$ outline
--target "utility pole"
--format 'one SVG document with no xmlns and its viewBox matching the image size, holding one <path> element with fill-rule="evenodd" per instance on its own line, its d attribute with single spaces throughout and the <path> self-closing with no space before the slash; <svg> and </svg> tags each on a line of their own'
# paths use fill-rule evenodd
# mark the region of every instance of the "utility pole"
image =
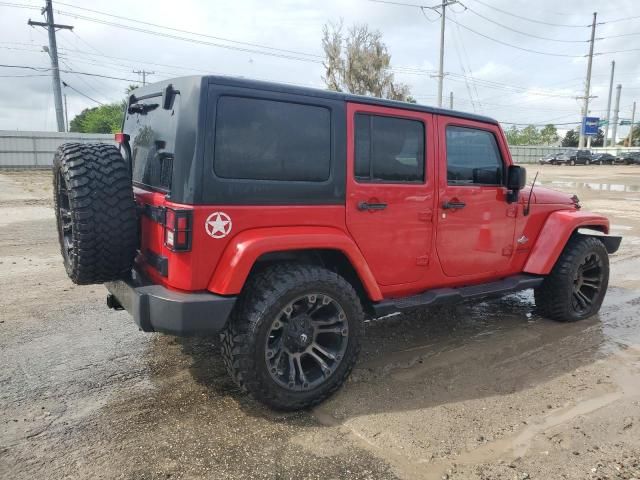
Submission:
<svg viewBox="0 0 640 480">
<path fill-rule="evenodd" d="M 612 139 L 611 146 L 615 147 L 616 145 L 617 128 L 619 120 L 619 108 L 620 100 L 622 85 L 618 84 L 616 88 L 616 99 L 614 109 L 613 123 L 612 132 Z"/>
<path fill-rule="evenodd" d="M 442 107 L 443 100 L 442 97 L 443 92 L 444 66 L 444 52 L 445 30 L 445 20 L 446 12 L 447 0 L 442 0 L 441 9 L 441 22 L 440 43 L 439 62 L 438 85 L 438 107 Z"/>
<path fill-rule="evenodd" d="M 587 73 L 583 108 L 584 116 L 585 117 L 589 115 L 589 108 L 590 89 L 592 65 L 594 45 L 596 24 L 597 12 L 593 12 L 593 20 L 591 28 L 590 47 L 589 51 Z M 581 123 L 583 127 L 581 127 L 580 135 L 579 140 L 579 148 L 584 148 L 584 135 L 583 133 L 584 121 L 585 120 L 581 119 Z"/>
<path fill-rule="evenodd" d="M 609 125 L 611 118 L 610 113 L 612 96 L 614 76 L 615 66 L 615 61 L 611 61 L 611 70 L 609 90 L 607 107 L 606 122 L 605 129 L 603 147 L 607 147 L 608 141 Z"/>
<path fill-rule="evenodd" d="M 64 107 L 65 127 L 66 127 L 64 131 L 69 132 L 68 113 L 67 100 L 67 96 L 65 92 L 64 97 Z"/>
<path fill-rule="evenodd" d="M 74 26 L 55 24 L 54 22 L 52 0 L 46 0 L 46 5 L 40 12 L 45 15 L 46 22 L 38 22 L 28 19 L 28 25 L 33 26 L 40 26 L 46 28 L 48 32 L 49 46 L 49 54 L 51 61 L 51 67 L 53 84 L 54 102 L 56 114 L 57 126 L 59 132 L 64 132 L 65 128 L 60 80 L 60 75 L 58 61 L 58 57 L 56 37 L 56 30 L 63 29 L 72 30 Z"/>
<path fill-rule="evenodd" d="M 630 130 L 628 137 L 628 147 L 632 147 L 633 145 L 633 130 L 635 118 L 636 104 L 635 100 L 633 103 Z"/>
<path fill-rule="evenodd" d="M 454 94 L 452 90 L 450 93 L 450 103 L 449 107 L 452 111 L 453 109 L 453 104 Z"/>
<path fill-rule="evenodd" d="M 151 71 L 147 71 L 143 69 L 144 70 L 135 70 L 131 73 L 134 73 L 142 76 L 142 84 L 143 86 L 146 85 L 146 76 L 155 74 L 155 72 Z"/>
</svg>

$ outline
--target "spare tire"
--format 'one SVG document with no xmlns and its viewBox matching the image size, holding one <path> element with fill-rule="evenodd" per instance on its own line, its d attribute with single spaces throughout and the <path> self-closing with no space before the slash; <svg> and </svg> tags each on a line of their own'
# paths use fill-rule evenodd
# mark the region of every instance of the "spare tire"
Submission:
<svg viewBox="0 0 640 480">
<path fill-rule="evenodd" d="M 124 277 L 132 268 L 138 242 L 137 219 L 129 166 L 115 146 L 106 144 L 90 144 L 66 143 L 59 147 L 53 160 L 53 192 L 59 240 L 66 271 L 73 282 L 80 285 L 97 284 L 115 280 Z"/>
</svg>

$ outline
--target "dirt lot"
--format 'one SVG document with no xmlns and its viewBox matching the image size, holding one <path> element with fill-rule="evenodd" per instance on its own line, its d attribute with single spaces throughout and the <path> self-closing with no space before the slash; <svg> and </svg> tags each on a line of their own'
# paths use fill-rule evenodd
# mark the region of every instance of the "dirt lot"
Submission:
<svg viewBox="0 0 640 480">
<path fill-rule="evenodd" d="M 49 172 L 0 172 L 0 479 L 120 478 L 301 479 L 389 479 L 597 479 L 640 478 L 640 167 L 550 167 L 541 168 L 542 183 L 578 194 L 587 208 L 609 215 L 615 232 L 625 236 L 621 251 L 612 258 L 611 286 L 600 316 L 573 324 L 554 323 L 535 316 L 530 291 L 493 302 L 442 308 L 367 324 L 362 358 L 351 379 L 335 397 L 312 412 L 277 414 L 242 396 L 225 375 L 215 339 L 180 339 L 138 332 L 127 313 L 106 310 L 103 286 L 73 287 L 63 269 L 55 236 Z"/>
</svg>

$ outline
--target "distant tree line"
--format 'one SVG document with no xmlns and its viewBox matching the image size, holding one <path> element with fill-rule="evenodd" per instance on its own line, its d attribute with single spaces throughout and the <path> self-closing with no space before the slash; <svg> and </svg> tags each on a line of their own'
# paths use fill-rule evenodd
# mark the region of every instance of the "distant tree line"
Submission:
<svg viewBox="0 0 640 480">
<path fill-rule="evenodd" d="M 539 129 L 534 125 L 529 125 L 521 129 L 514 125 L 509 128 L 505 132 L 509 145 L 554 145 L 559 141 L 559 136 L 555 125 L 551 124 L 547 124 L 543 128 Z"/>
</svg>

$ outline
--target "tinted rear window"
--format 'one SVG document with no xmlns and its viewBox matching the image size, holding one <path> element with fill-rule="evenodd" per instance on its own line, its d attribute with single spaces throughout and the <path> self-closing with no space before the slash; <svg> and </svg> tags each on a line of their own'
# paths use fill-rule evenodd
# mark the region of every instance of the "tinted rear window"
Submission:
<svg viewBox="0 0 640 480">
<path fill-rule="evenodd" d="M 161 101 L 161 96 L 143 99 L 138 103 L 152 106 L 157 105 L 144 113 L 126 113 L 124 131 L 130 135 L 130 145 L 133 163 L 132 168 L 132 178 L 134 183 L 144 187 L 169 192 L 172 180 L 176 131 L 179 114 L 180 96 L 176 95 L 171 110 L 165 110 L 158 105 Z"/>
<path fill-rule="evenodd" d="M 319 182 L 328 180 L 330 175 L 331 153 L 331 125 L 330 112 L 327 108 L 286 102 L 227 96 L 219 98 L 217 105 L 215 135 L 214 171 L 217 176 L 223 178 L 294 181 L 312 181 Z"/>
</svg>

